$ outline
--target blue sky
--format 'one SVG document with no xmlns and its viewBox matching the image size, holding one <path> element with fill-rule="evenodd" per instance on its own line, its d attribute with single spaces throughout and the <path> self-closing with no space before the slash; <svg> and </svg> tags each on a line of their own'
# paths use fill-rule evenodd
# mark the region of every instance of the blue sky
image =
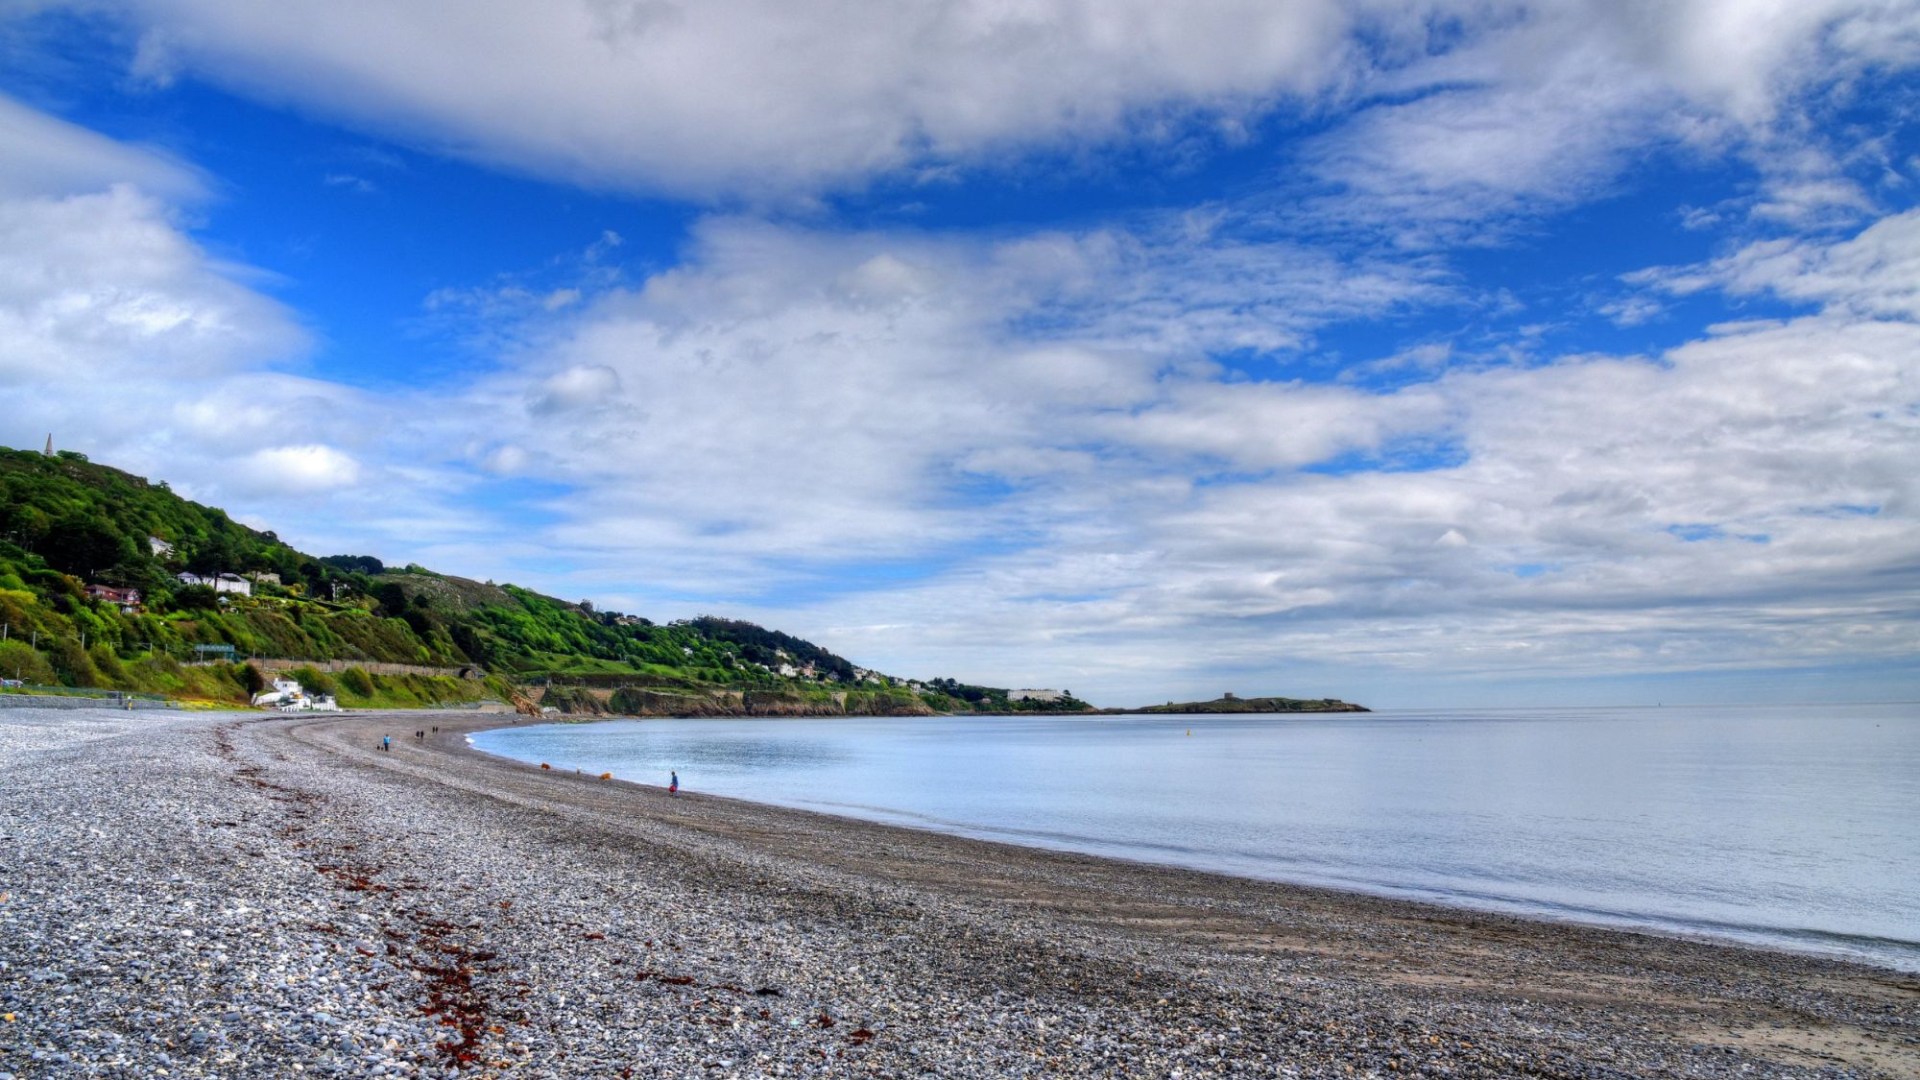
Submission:
<svg viewBox="0 0 1920 1080">
<path fill-rule="evenodd" d="M 705 612 L 755 618 L 896 674 L 1068 687 L 1105 705 L 1234 691 L 1331 695 L 1386 705 L 1919 697 L 1920 183 L 1920 4 L 1874 0 L 1603 2 L 1111 3 L 774 4 L 765 0 L 241 4 L 236 0 L 16 4 L 0 21 L 0 442 L 61 445 L 159 479 L 317 552 L 366 552 L 668 619 Z"/>
</svg>

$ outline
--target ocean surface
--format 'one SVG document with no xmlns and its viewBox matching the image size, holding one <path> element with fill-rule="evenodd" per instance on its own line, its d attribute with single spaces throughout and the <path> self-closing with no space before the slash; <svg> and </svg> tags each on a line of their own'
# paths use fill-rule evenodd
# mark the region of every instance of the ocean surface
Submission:
<svg viewBox="0 0 1920 1080">
<path fill-rule="evenodd" d="M 1387 712 L 1314 716 L 1028 717 L 790 720 L 655 720 L 511 727 L 474 734 L 472 744 L 489 753 L 663 786 L 674 769 L 687 789 L 976 837 L 1539 916 L 1733 938 L 1920 970 L 1920 704 L 1881 705 Z"/>
</svg>

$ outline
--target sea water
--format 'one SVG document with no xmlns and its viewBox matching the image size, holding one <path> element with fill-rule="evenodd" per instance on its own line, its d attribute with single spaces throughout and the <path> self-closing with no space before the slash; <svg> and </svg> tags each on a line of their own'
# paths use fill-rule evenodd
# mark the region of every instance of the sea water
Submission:
<svg viewBox="0 0 1920 1080">
<path fill-rule="evenodd" d="M 676 769 L 685 789 L 1002 841 L 1541 916 L 1694 933 L 1843 955 L 1920 971 L 1920 706 L 1909 705 L 1379 712 L 1370 714 L 1084 717 L 1024 716 L 887 719 L 651 720 L 507 727 L 471 737 L 484 752 L 659 785 Z"/>
</svg>

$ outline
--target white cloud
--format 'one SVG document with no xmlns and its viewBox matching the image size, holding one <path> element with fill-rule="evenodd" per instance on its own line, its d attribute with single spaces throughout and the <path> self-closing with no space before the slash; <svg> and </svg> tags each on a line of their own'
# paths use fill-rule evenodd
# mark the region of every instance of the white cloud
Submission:
<svg viewBox="0 0 1920 1080">
<path fill-rule="evenodd" d="M 1554 677 L 1671 673 L 1718 667 L 1897 662 L 1920 648 L 1920 482 L 1914 447 L 1920 444 L 1920 327 L 1810 319 L 1697 342 L 1656 361 L 1609 357 L 1449 377 L 1435 390 L 1453 404 L 1468 460 L 1454 467 L 1419 472 L 1283 477 L 1195 489 L 1107 479 L 1096 495 L 1066 507 L 1024 506 L 1047 519 L 1051 541 L 909 589 L 823 602 L 810 612 L 781 613 L 787 626 L 835 628 L 860 655 L 882 665 L 908 661 L 990 679 L 1012 654 L 1119 704 L 1182 688 L 1215 692 L 1230 672 L 1264 672 L 1273 690 L 1293 671 L 1333 677 L 1311 691 L 1369 696 L 1359 678 Z"/>
<path fill-rule="evenodd" d="M 68 380 L 195 378 L 293 354 L 304 347 L 306 337 L 283 307 L 233 280 L 231 269 L 214 260 L 173 226 L 167 206 L 130 186 L 116 186 L 108 190 L 62 197 L 18 197 L 0 200 L 0 356 L 0 384 L 26 382 L 56 372 Z"/>
<path fill-rule="evenodd" d="M 259 450 L 248 456 L 239 466 L 247 481 L 256 492 L 281 491 L 296 494 L 323 492 L 346 487 L 359 480 L 363 472 L 355 459 L 335 448 L 321 444 L 304 444 Z"/>
<path fill-rule="evenodd" d="M 441 149 L 584 181 L 701 194 L 715 190 L 774 194 L 861 182 L 871 172 L 976 156 L 1047 139 L 1106 139 L 1132 124 L 1191 109 L 1230 119 L 1263 109 L 1274 96 L 1317 91 L 1338 77 L 1351 50 L 1346 5 L 1320 0 L 1277 6 L 1246 0 L 1214 0 L 1173 9 L 1143 0 L 1094 4 L 1071 0 L 1017 5 L 977 2 L 907 5 L 851 0 L 802 8 L 761 0 L 685 4 L 653 0 L 575 0 L 538 4 L 499 0 L 392 5 L 361 0 L 295 1 L 267 8 L 225 0 L 130 0 L 122 6 L 144 30 L 135 71 L 165 82 L 190 69 L 277 101 L 290 99 Z"/>
<path fill-rule="evenodd" d="M 1739 296 L 1769 293 L 1782 299 L 1816 304 L 1859 317 L 1920 319 L 1920 210 L 1910 210 L 1879 220 L 1853 237 L 1835 243 L 1792 237 L 1755 242 L 1702 266 L 1655 269 L 1632 275 L 1631 280 L 1683 295 L 1718 287 Z"/>
<path fill-rule="evenodd" d="M 347 173 L 328 173 L 323 178 L 323 182 L 326 186 L 346 189 L 357 194 L 368 195 L 376 193 L 380 190 L 374 183 L 362 177 Z"/>
<path fill-rule="evenodd" d="M 621 386 L 620 376 L 613 368 L 603 365 L 575 365 L 553 375 L 542 382 L 529 405 L 530 410 L 537 414 L 563 413 L 584 408 L 616 405 Z"/>
<path fill-rule="evenodd" d="M 0 94 L 0 167 L 0 198 L 54 197 L 126 184 L 161 198 L 177 201 L 203 197 L 207 184 L 198 170 L 160 149 L 132 147 L 56 118 Z"/>
<path fill-rule="evenodd" d="M 937 176 L 1033 148 L 1145 141 L 1178 158 L 1196 132 L 1217 145 L 1238 140 L 1275 107 L 1316 116 L 1384 95 L 1356 130 L 1334 133 L 1316 166 L 1324 177 L 1370 192 L 1384 184 L 1419 204 L 1452 196 L 1557 201 L 1602 185 L 1637 135 L 1708 144 L 1735 130 L 1777 129 L 1810 85 L 1913 64 L 1920 53 L 1911 6 L 1882 0 L 1546 0 L 1493 4 L 1475 0 L 1381 0 L 1364 4 L 1207 0 L 1172 7 L 1149 0 L 1038 0 L 1017 5 L 978 0 L 916 5 L 854 0 L 796 7 L 767 0 L 573 0 L 536 4 L 509 0 L 384 4 L 369 0 L 291 0 L 266 7 L 237 0 L 122 0 L 118 5 L 141 30 L 135 73 L 165 83 L 193 70 L 273 101 L 291 101 L 442 151 L 585 182 L 689 194 L 782 197 L 861 185 L 878 173 Z"/>
<path fill-rule="evenodd" d="M 434 443 L 465 447 L 476 468 L 579 486 L 559 512 L 556 544 L 629 566 L 636 545 L 649 550 L 648 563 L 691 589 L 736 590 L 847 559 L 920 559 L 1021 529 L 1022 505 L 1000 504 L 993 491 L 1035 484 L 1057 492 L 1064 476 L 1100 477 L 1102 457 L 1173 455 L 1235 470 L 1292 467 L 1347 450 L 1365 451 L 1421 422 L 1413 398 L 1375 399 L 1356 391 L 1274 386 L 1222 388 L 1210 351 L 1297 343 L 1326 322 L 1450 295 L 1420 266 L 1350 265 L 1289 245 L 1199 237 L 1164 224 L 986 240 L 875 233 L 843 234 L 723 217 L 700 224 L 688 261 L 632 290 L 614 290 L 582 308 L 541 315 L 542 328 L 505 336 L 537 344 L 508 351 L 506 369 L 482 380 L 464 402 L 436 413 Z M 569 505 L 594 508 L 576 521 Z"/>
<path fill-rule="evenodd" d="M 1864 0 L 1592 0 L 1505 5 L 1441 5 L 1466 19 L 1459 44 L 1384 72 L 1363 86 L 1385 96 L 1312 144 L 1304 155 L 1309 172 L 1335 190 L 1312 207 L 1391 231 L 1416 246 L 1502 234 L 1510 218 L 1570 206 L 1610 190 L 1629 166 L 1657 156 L 1687 159 L 1736 151 L 1764 177 L 1755 216 L 1801 224 L 1857 221 L 1873 204 L 1835 158 L 1852 148 L 1821 133 L 1831 91 L 1876 69 L 1907 70 L 1920 62 L 1920 39 L 1911 5 Z"/>
<path fill-rule="evenodd" d="M 0 443 L 37 449 L 51 432 L 57 447 L 172 483 L 176 489 L 256 519 L 271 519 L 290 536 L 330 516 L 306 511 L 313 496 L 327 494 L 377 521 L 388 498 L 403 503 L 420 491 L 354 483 L 393 478 L 392 464 L 367 467 L 356 457 L 354 443 L 371 450 L 397 423 L 384 404 L 335 383 L 273 370 L 309 349 L 309 335 L 287 308 L 248 285 L 264 275 L 214 257 L 183 230 L 173 199 L 201 197 L 198 174 L 190 168 L 0 100 L 0 147 L 8 156 L 0 186 L 0 414 Z"/>
</svg>

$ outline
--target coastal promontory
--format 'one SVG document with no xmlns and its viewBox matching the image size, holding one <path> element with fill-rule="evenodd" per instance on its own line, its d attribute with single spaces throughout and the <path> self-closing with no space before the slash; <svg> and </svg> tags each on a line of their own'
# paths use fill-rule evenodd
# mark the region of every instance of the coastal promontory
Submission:
<svg viewBox="0 0 1920 1080">
<path fill-rule="evenodd" d="M 1282 697 L 1261 697 L 1243 698 L 1227 692 L 1221 697 L 1210 701 L 1174 702 L 1128 710 L 1109 710 L 1148 714 L 1193 714 L 1328 713 L 1362 713 L 1372 711 L 1366 707 L 1332 698 L 1306 699 Z"/>
</svg>

